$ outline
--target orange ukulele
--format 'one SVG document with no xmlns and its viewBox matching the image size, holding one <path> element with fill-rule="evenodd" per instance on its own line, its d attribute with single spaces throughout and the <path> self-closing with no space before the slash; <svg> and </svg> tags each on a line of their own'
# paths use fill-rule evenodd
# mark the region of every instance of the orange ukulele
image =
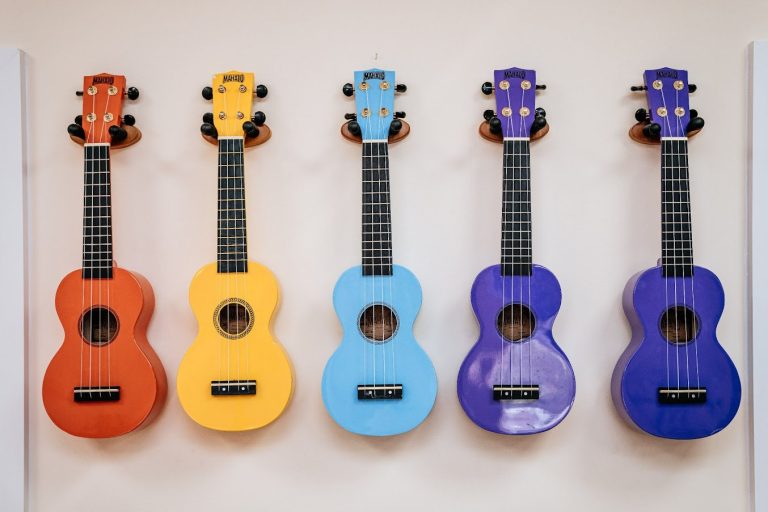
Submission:
<svg viewBox="0 0 768 512">
<path fill-rule="evenodd" d="M 83 112 L 68 129 L 71 138 L 84 145 L 84 199 L 82 268 L 68 274 L 59 285 L 56 296 L 56 308 L 65 332 L 64 342 L 48 366 L 43 382 L 43 402 L 49 416 L 58 427 L 72 435 L 91 438 L 106 438 L 128 433 L 147 423 L 158 411 L 164 400 L 167 388 L 165 372 L 157 356 L 147 341 L 146 329 L 154 307 L 154 298 L 151 286 L 143 276 L 116 267 L 112 258 L 110 147 L 125 147 L 141 138 L 131 115 L 121 116 L 124 95 L 134 100 L 139 94 L 135 88 L 125 89 L 125 76 L 101 74 L 84 77 L 83 102 Z"/>
</svg>

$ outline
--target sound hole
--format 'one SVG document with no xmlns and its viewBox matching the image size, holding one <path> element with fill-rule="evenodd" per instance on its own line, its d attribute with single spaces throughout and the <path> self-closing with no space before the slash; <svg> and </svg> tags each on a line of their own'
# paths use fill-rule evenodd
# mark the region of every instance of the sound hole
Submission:
<svg viewBox="0 0 768 512">
<path fill-rule="evenodd" d="M 671 343 L 679 344 L 683 344 L 692 340 L 696 337 L 699 328 L 698 319 L 695 313 L 685 306 L 676 306 L 668 308 L 661 317 L 660 324 L 661 332 L 665 339 Z"/>
<path fill-rule="evenodd" d="M 509 304 L 499 312 L 497 320 L 497 328 L 499 332 L 507 341 L 520 342 L 530 337 L 535 328 L 536 320 L 530 308 L 522 304 Z"/>
<path fill-rule="evenodd" d="M 253 312 L 252 308 L 246 302 L 239 299 L 233 299 L 220 305 L 217 309 L 215 321 L 220 334 L 228 338 L 233 339 L 239 338 L 245 336 L 252 329 Z"/>
<path fill-rule="evenodd" d="M 398 320 L 394 311 L 390 308 L 384 305 L 377 304 L 369 306 L 364 310 L 359 319 L 359 327 L 361 332 L 366 339 L 373 342 L 384 342 L 390 339 L 396 332 L 398 325 Z"/>
<path fill-rule="evenodd" d="M 94 307 L 85 312 L 80 319 L 80 328 L 83 339 L 90 344 L 97 346 L 102 346 L 111 342 L 115 337 L 118 331 L 118 320 L 111 310 L 103 307 Z"/>
</svg>

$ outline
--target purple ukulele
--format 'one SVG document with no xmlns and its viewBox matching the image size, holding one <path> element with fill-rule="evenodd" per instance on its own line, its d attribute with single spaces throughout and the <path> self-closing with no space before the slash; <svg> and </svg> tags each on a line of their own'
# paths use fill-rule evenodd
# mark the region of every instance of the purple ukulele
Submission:
<svg viewBox="0 0 768 512">
<path fill-rule="evenodd" d="M 471 302 L 480 327 L 480 337 L 461 365 L 458 377 L 458 396 L 463 409 L 472 421 L 484 429 L 501 434 L 532 434 L 546 431 L 561 422 L 571 409 L 575 395 L 575 377 L 567 357 L 554 341 L 551 330 L 561 302 L 560 286 L 554 275 L 544 267 L 532 263 L 531 247 L 530 138 L 547 126 L 544 109 L 535 109 L 535 91 L 545 86 L 536 86 L 536 71 L 512 68 L 494 71 L 494 83 L 483 83 L 482 91 L 489 95 L 495 88 L 498 116 L 486 110 L 487 125 L 482 127 L 503 139 L 503 182 L 501 264 L 486 268 L 476 278 L 471 291 Z"/>
<path fill-rule="evenodd" d="M 626 420 L 649 434 L 670 439 L 695 439 L 712 435 L 726 427 L 736 414 L 740 404 L 741 386 L 735 366 L 716 338 L 716 328 L 724 306 L 724 293 L 719 280 L 711 271 L 693 264 L 687 140 L 689 134 L 702 128 L 704 123 L 694 110 L 689 110 L 688 94 L 696 88 L 688 83 L 687 71 L 664 68 L 644 72 L 645 85 L 631 90 L 646 90 L 650 113 L 641 108 L 636 114 L 646 139 L 661 141 L 661 264 L 637 274 L 627 282 L 623 298 L 624 309 L 632 328 L 631 342 L 617 363 L 612 377 L 612 396 L 617 409 Z"/>
</svg>

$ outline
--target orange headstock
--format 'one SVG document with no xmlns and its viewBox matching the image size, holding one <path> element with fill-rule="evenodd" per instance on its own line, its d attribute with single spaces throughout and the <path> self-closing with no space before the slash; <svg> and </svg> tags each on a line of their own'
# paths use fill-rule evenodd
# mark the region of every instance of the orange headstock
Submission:
<svg viewBox="0 0 768 512">
<path fill-rule="evenodd" d="M 131 116 L 122 116 L 122 110 L 125 97 L 136 99 L 139 94 L 136 88 L 126 88 L 126 80 L 124 76 L 101 73 L 97 75 L 85 76 L 82 91 L 78 91 L 77 95 L 83 97 L 83 106 L 82 115 L 77 117 L 74 124 L 70 125 L 69 132 L 73 139 L 80 143 L 93 144 L 105 143 L 118 147 L 127 146 L 137 141 L 140 137 L 140 132 L 132 126 L 136 120 Z"/>
</svg>

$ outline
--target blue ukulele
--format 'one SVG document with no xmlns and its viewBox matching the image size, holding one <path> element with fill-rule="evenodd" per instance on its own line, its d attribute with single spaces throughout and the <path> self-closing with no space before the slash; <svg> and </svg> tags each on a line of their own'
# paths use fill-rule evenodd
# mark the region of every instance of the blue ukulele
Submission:
<svg viewBox="0 0 768 512">
<path fill-rule="evenodd" d="M 421 303 L 421 288 L 415 276 L 406 268 L 393 264 L 392 255 L 388 147 L 389 135 L 396 136 L 403 128 L 404 124 L 393 111 L 395 91 L 405 91 L 404 85 L 395 86 L 395 72 L 373 69 L 355 72 L 355 83 L 345 85 L 344 92 L 347 96 L 355 95 L 356 110 L 342 132 L 362 140 L 362 265 L 353 267 L 342 274 L 334 289 L 333 302 L 344 331 L 342 342 L 325 367 L 322 383 L 322 396 L 329 414 L 343 428 L 353 433 L 372 436 L 385 436 L 399 434 L 412 430 L 426 418 L 434 405 L 437 389 L 436 375 L 431 361 L 414 339 L 412 328 Z"/>
</svg>

